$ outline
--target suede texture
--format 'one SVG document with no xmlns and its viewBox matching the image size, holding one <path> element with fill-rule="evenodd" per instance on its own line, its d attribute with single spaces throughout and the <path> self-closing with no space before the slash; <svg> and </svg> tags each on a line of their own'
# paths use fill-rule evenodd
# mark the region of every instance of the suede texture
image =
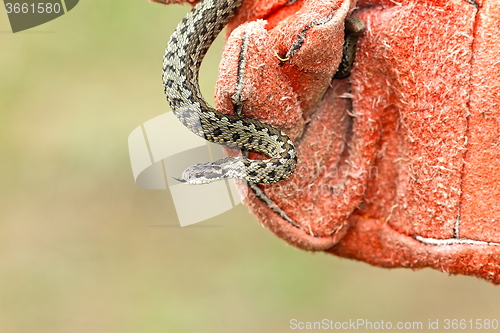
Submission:
<svg viewBox="0 0 500 333">
<path fill-rule="evenodd" d="M 478 1 L 477 6 L 466 0 L 399 1 L 369 0 L 362 1 L 336 0 L 270 1 L 246 0 L 230 24 L 216 89 L 216 108 L 222 112 L 233 113 L 232 99 L 239 79 L 242 83 L 243 115 L 260 119 L 282 129 L 296 142 L 299 159 L 297 170 L 290 178 L 279 183 L 259 186 L 299 227 L 292 226 L 252 193 L 245 200 L 250 209 L 268 229 L 287 242 L 304 250 L 322 251 L 383 267 L 432 268 L 454 274 L 472 275 L 500 284 L 500 141 L 499 137 L 500 87 L 500 35 L 497 31 L 500 18 L 500 6 L 493 0 Z M 368 28 L 360 39 L 353 74 L 347 79 L 331 80 L 341 59 L 345 19 L 351 15 L 363 18 Z M 290 59 L 280 61 L 300 37 L 303 41 Z M 266 158 L 253 152 L 251 158 Z M 242 52 L 243 39 L 249 46 Z"/>
</svg>

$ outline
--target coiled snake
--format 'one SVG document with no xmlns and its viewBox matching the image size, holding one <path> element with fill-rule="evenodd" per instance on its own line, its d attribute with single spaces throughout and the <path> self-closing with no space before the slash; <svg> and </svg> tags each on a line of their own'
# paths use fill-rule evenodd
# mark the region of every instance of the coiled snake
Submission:
<svg viewBox="0 0 500 333">
<path fill-rule="evenodd" d="M 203 0 L 195 6 L 189 14 L 181 21 L 172 35 L 166 49 L 163 64 L 163 82 L 165 94 L 176 117 L 195 134 L 209 141 L 233 147 L 239 147 L 247 151 L 252 150 L 266 154 L 271 158 L 264 160 L 253 160 L 237 157 L 228 157 L 212 162 L 205 162 L 188 167 L 183 173 L 180 181 L 190 184 L 202 184 L 229 178 L 238 178 L 253 183 L 273 183 L 287 178 L 294 172 L 297 162 L 297 155 L 292 140 L 279 129 L 258 120 L 235 115 L 223 114 L 207 104 L 200 91 L 198 80 L 198 74 L 201 63 L 209 47 L 240 5 L 243 0 Z"/>
</svg>

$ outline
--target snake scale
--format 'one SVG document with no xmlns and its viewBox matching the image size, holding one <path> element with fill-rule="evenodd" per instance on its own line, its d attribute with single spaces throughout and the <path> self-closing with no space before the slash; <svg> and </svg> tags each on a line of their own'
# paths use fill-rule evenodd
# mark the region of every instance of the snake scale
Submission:
<svg viewBox="0 0 500 333">
<path fill-rule="evenodd" d="M 243 0 L 201 0 L 179 24 L 169 40 L 165 53 L 163 64 L 163 82 L 165 95 L 175 115 L 189 130 L 208 141 L 233 147 L 260 152 L 271 158 L 264 160 L 252 160 L 240 157 L 226 157 L 214 162 L 205 162 L 190 166 L 182 174 L 180 181 L 189 184 L 202 184 L 229 178 L 238 178 L 253 183 L 273 183 L 286 179 L 294 172 L 297 162 L 297 154 L 293 143 L 289 137 L 280 130 L 259 120 L 236 115 L 223 114 L 212 107 L 204 100 L 199 87 L 198 76 L 201 63 L 209 47 L 240 5 Z"/>
</svg>

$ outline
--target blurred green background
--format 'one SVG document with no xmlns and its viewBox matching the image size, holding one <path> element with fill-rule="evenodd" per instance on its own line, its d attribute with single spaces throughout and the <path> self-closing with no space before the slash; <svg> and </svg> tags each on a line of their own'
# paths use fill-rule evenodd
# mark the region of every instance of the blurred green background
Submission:
<svg viewBox="0 0 500 333">
<path fill-rule="evenodd" d="M 129 133 L 144 122 L 168 110 L 162 90 L 160 70 L 164 48 L 170 34 L 189 8 L 177 5 L 165 6 L 144 1 L 82 1 L 68 14 L 34 29 L 12 35 L 5 10 L 0 16 L 0 332 L 117 332 L 289 332 L 290 320 L 317 321 L 327 318 L 336 321 L 363 319 L 374 321 L 422 321 L 425 328 L 429 319 L 500 319 L 500 289 L 474 277 L 454 276 L 431 270 L 386 270 L 320 253 L 312 254 L 291 247 L 261 227 L 257 220 L 242 206 L 205 222 L 184 228 L 179 228 L 169 191 L 144 190 L 134 185 L 126 143 Z M 203 91 L 211 103 L 223 41 L 219 38 L 204 63 L 201 75 Z"/>
</svg>

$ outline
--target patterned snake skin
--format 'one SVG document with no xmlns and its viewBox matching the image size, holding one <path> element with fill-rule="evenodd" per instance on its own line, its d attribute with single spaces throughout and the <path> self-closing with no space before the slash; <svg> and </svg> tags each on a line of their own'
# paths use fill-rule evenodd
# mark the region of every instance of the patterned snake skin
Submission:
<svg viewBox="0 0 500 333">
<path fill-rule="evenodd" d="M 203 0 L 182 20 L 172 35 L 166 49 L 163 65 L 163 82 L 165 94 L 176 117 L 195 134 L 211 142 L 263 153 L 272 158 L 265 160 L 253 160 L 235 157 L 227 157 L 216 161 L 197 164 L 189 167 L 183 172 L 181 181 L 190 184 L 202 184 L 228 178 L 238 178 L 253 183 L 273 183 L 287 178 L 294 172 L 297 162 L 297 155 L 292 141 L 280 130 L 259 120 L 221 113 L 208 105 L 201 94 L 198 81 L 198 74 L 201 63 L 209 47 L 240 5 L 243 0 Z"/>
</svg>

